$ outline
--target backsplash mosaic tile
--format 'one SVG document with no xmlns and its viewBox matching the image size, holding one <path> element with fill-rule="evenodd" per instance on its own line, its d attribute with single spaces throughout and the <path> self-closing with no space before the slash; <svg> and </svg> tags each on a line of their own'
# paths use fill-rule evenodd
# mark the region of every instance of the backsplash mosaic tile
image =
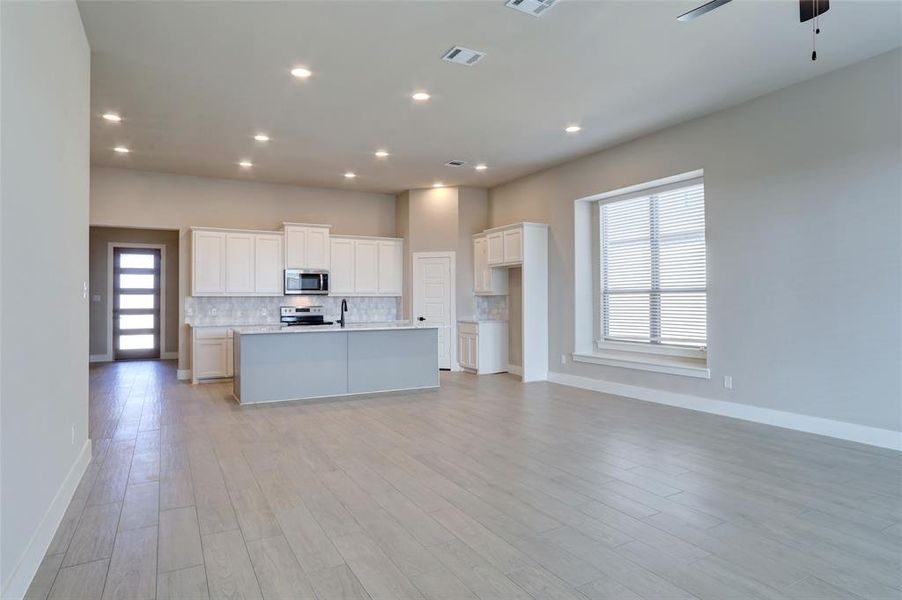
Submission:
<svg viewBox="0 0 902 600">
<path fill-rule="evenodd" d="M 507 296 L 475 296 L 475 313 L 474 317 L 478 320 L 508 320 L 508 309 Z"/>
<path fill-rule="evenodd" d="M 283 296 L 285 297 L 185 297 L 185 322 L 189 325 L 258 325 L 279 323 L 279 307 L 284 306 L 306 306 L 319 304 L 325 308 L 325 320 L 337 320 L 340 316 L 341 297 L 327 297 Z M 364 297 L 348 297 L 347 322 L 377 322 L 394 321 L 400 319 L 400 298 Z"/>
</svg>

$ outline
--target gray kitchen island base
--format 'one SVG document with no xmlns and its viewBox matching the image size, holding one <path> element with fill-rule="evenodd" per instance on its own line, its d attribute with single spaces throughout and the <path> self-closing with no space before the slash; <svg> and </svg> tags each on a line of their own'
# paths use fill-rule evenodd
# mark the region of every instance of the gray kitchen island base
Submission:
<svg viewBox="0 0 902 600">
<path fill-rule="evenodd" d="M 367 328 L 304 330 L 297 328 L 293 331 L 256 329 L 236 330 L 234 340 L 234 395 L 242 405 L 249 404 L 417 389 L 436 388 L 439 384 L 437 328 L 406 327 L 377 329 Z"/>
</svg>

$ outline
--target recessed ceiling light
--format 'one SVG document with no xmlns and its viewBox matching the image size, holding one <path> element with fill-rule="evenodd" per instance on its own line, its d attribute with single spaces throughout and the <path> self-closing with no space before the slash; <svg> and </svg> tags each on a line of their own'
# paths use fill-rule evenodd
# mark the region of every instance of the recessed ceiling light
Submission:
<svg viewBox="0 0 902 600">
<path fill-rule="evenodd" d="M 415 93 L 411 96 L 413 100 L 418 101 L 424 101 L 428 100 L 432 97 L 429 93 L 421 91 Z"/>
<path fill-rule="evenodd" d="M 297 78 L 304 79 L 308 78 L 312 75 L 312 71 L 307 68 L 302 66 L 299 66 L 294 68 L 290 71 L 293 76 Z"/>
<path fill-rule="evenodd" d="M 435 182 L 432 187 L 435 188 L 440 188 L 444 187 L 444 184 L 441 182 Z"/>
<path fill-rule="evenodd" d="M 380 158 L 384 158 L 389 156 L 389 153 L 385 150 L 378 150 L 373 154 L 377 157 Z"/>
<path fill-rule="evenodd" d="M 125 154 L 130 152 L 129 148 L 122 146 L 118 146 L 113 149 L 115 152 Z"/>
<path fill-rule="evenodd" d="M 122 121 L 121 116 L 115 113 L 104 113 L 102 116 L 105 120 L 117 123 Z"/>
<path fill-rule="evenodd" d="M 255 140 L 259 142 L 266 142 L 270 141 L 270 137 L 268 135 L 261 133 L 259 133 L 254 136 Z"/>
<path fill-rule="evenodd" d="M 356 177 L 356 174 L 353 172 L 349 172 L 351 171 L 344 173 L 344 177 L 348 179 L 352 179 Z"/>
<path fill-rule="evenodd" d="M 581 127 L 578 125 L 573 124 L 566 127 L 565 130 L 566 133 L 576 133 L 580 131 L 581 131 Z"/>
<path fill-rule="evenodd" d="M 238 163 L 241 167 L 245 168 L 249 168 L 253 166 L 252 162 L 247 160 L 243 160 Z"/>
<path fill-rule="evenodd" d="M 483 171 L 487 169 L 487 165 L 485 164 L 479 163 L 481 164 L 477 164 L 474 168 L 478 171 Z"/>
</svg>

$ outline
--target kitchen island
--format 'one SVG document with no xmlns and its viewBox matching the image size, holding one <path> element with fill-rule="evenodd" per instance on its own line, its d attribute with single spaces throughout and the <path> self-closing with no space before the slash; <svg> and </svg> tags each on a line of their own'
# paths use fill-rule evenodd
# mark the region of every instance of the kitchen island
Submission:
<svg viewBox="0 0 902 600">
<path fill-rule="evenodd" d="M 343 328 L 337 325 L 309 326 L 266 326 L 234 328 L 234 394 L 240 405 L 405 390 L 435 388 L 439 386 L 437 327 L 401 322 L 349 324 Z"/>
</svg>

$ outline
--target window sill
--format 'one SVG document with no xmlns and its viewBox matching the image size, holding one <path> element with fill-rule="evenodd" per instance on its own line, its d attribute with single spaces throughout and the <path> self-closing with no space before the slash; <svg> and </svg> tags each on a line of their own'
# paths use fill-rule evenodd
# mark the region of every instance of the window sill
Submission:
<svg viewBox="0 0 902 600">
<path fill-rule="evenodd" d="M 575 362 L 587 363 L 618 367 L 705 379 L 710 379 L 710 372 L 705 359 L 700 359 L 652 354 L 630 351 L 601 351 L 592 353 L 573 353 L 571 359 Z"/>
</svg>

